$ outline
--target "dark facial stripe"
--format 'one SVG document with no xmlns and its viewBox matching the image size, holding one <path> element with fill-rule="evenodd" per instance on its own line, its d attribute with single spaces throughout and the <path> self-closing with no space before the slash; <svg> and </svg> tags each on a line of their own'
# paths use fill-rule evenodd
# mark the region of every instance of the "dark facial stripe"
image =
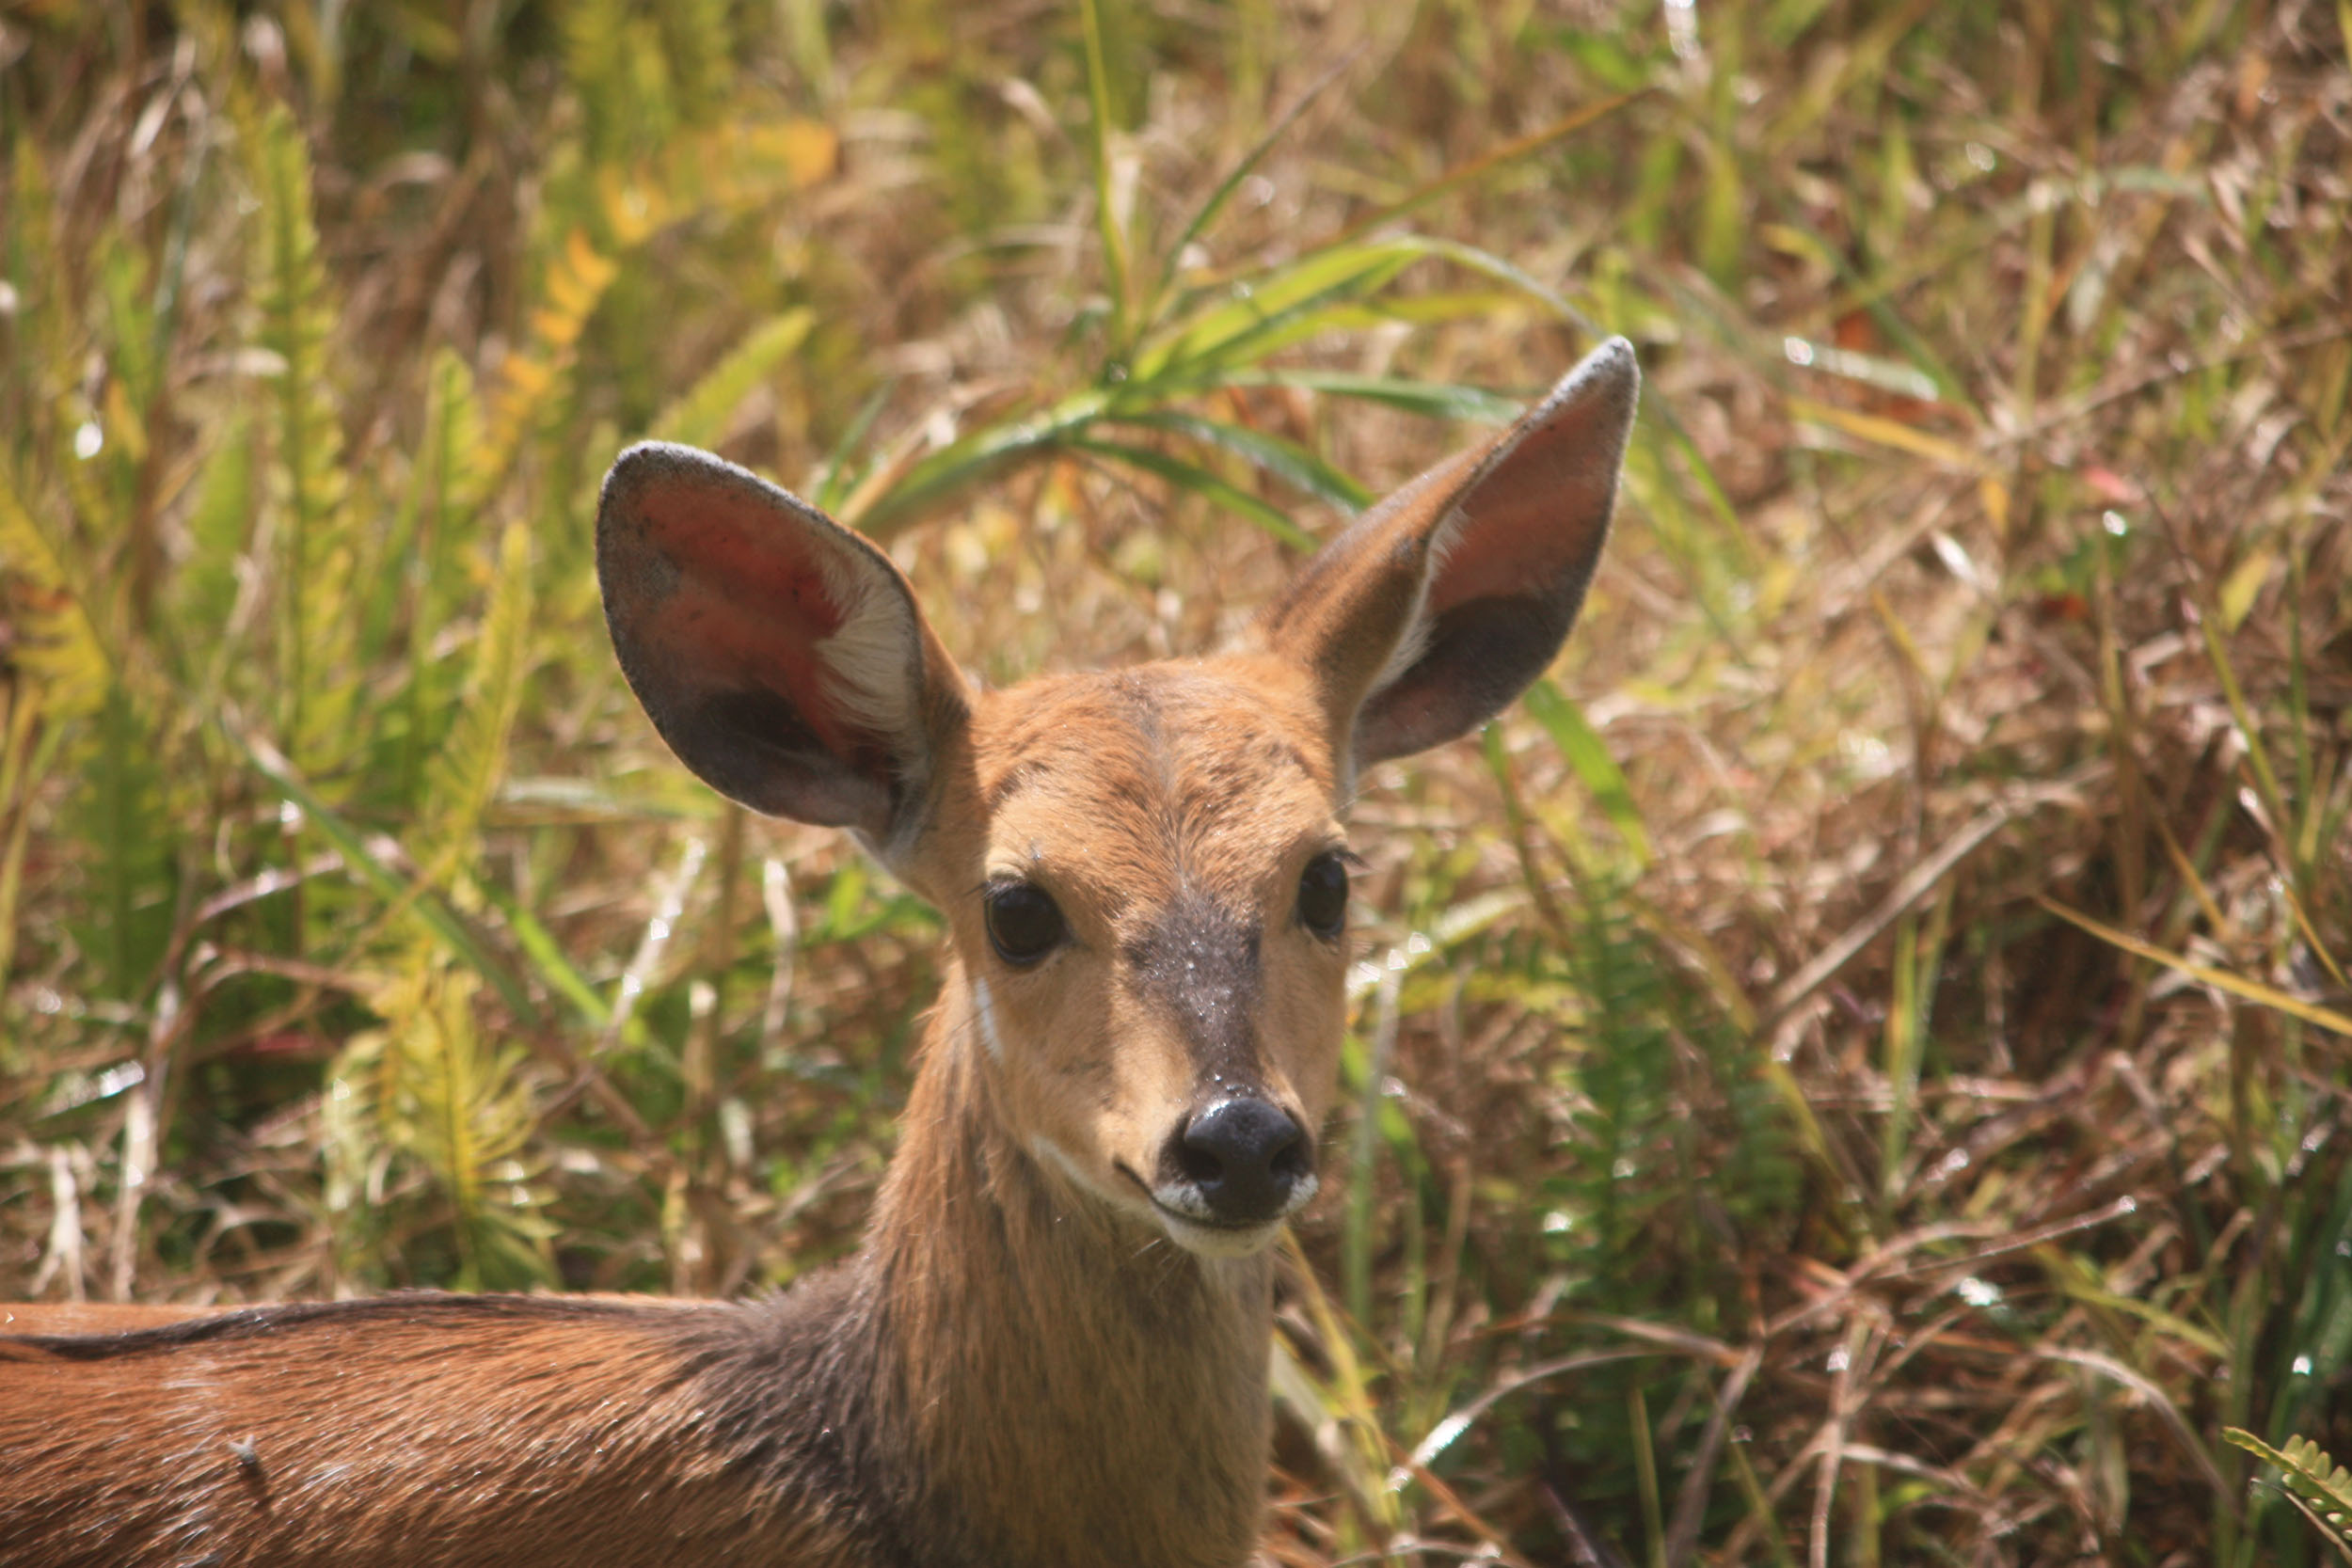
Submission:
<svg viewBox="0 0 2352 1568">
<path fill-rule="evenodd" d="M 1136 987 L 1143 997 L 1170 1014 L 1192 1051 L 1197 1069 L 1216 1080 L 1238 1087 L 1257 1086 L 1261 1078 L 1254 1022 L 1261 989 L 1261 930 L 1257 921 L 1237 916 L 1186 882 L 1150 931 L 1122 948 Z"/>
</svg>

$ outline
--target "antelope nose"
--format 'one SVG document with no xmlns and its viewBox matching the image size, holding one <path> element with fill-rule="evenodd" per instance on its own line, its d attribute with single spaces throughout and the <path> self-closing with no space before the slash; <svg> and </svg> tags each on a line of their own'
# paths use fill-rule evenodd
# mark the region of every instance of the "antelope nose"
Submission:
<svg viewBox="0 0 2352 1568">
<path fill-rule="evenodd" d="M 1183 1178 L 1197 1193 L 1216 1223 L 1235 1226 L 1265 1224 L 1283 1215 L 1311 1172 L 1311 1157 L 1305 1132 L 1292 1116 L 1263 1099 L 1245 1097 L 1223 1100 L 1192 1117 L 1180 1132 L 1170 1154 Z"/>
</svg>

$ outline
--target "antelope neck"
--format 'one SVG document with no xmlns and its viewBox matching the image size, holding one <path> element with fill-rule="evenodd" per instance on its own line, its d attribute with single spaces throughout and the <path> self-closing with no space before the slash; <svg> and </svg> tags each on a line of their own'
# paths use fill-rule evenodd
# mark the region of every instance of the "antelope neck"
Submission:
<svg viewBox="0 0 2352 1568">
<path fill-rule="evenodd" d="M 1006 1132 L 971 1049 L 974 1032 L 952 1023 L 973 1002 L 961 975 L 949 974 L 946 1003 L 935 1016 L 863 1264 L 871 1296 L 878 1405 L 898 1422 L 924 1477 L 926 1539 L 968 1538 L 975 1562 L 1232 1566 L 1246 1560 L 1258 1530 L 1268 1444 L 1269 1259 L 1202 1259 L 1045 1169 Z M 1038 1507 L 1041 1487 L 1057 1495 L 1053 1506 Z"/>
</svg>

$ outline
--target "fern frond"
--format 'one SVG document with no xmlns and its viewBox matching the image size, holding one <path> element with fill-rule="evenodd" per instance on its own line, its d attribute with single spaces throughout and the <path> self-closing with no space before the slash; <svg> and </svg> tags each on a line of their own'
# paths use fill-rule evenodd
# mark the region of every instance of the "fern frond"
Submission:
<svg viewBox="0 0 2352 1568">
<path fill-rule="evenodd" d="M 679 119 L 688 124 L 705 124 L 720 117 L 728 105 L 728 87 L 734 73 L 735 42 L 729 16 L 730 0 L 669 0 L 657 9 Z"/>
<path fill-rule="evenodd" d="M 576 358 L 580 335 L 618 273 L 618 262 L 598 249 L 584 230 L 573 229 L 548 262 L 542 279 L 540 303 L 531 311 L 529 340 L 502 362 L 472 467 L 471 483 L 457 493 L 464 507 L 478 510 L 502 485 L 528 436 L 561 405 Z"/>
<path fill-rule="evenodd" d="M 0 731 L 0 823 L 5 823 L 5 833 L 0 833 L 0 1009 L 5 1009 L 6 980 L 12 969 L 18 936 L 18 915 L 26 853 L 30 844 L 34 794 L 56 753 L 58 730 L 42 728 L 40 703 L 25 695 L 8 706 L 5 731 Z M 0 1070 L 10 1065 L 8 1053 L 0 1050 Z"/>
<path fill-rule="evenodd" d="M 502 536 L 467 692 L 457 706 L 455 720 L 428 771 L 428 812 L 418 842 L 427 866 L 420 881 L 427 887 L 443 884 L 472 851 L 474 836 L 504 770 L 508 741 L 520 703 L 532 610 L 529 530 L 519 521 L 508 524 Z"/>
<path fill-rule="evenodd" d="M 433 515 L 435 539 L 444 539 L 464 528 L 469 521 L 458 509 L 458 499 L 474 492 L 484 436 L 483 414 L 472 371 L 459 356 L 444 347 L 436 353 L 428 375 L 427 436 L 419 468 L 419 483 L 430 485 L 437 507 Z"/>
<path fill-rule="evenodd" d="M 276 476 L 282 488 L 283 536 L 279 551 L 278 673 L 280 725 L 287 754 L 313 781 L 330 777 L 349 749 L 349 710 L 357 694 L 348 656 L 353 638 L 348 594 L 358 565 L 340 425 L 327 374 L 327 343 L 334 315 L 312 215 L 312 171 L 301 134 L 283 106 L 274 105 L 260 121 L 254 156 L 260 199 L 262 343 L 276 358 Z"/>
<path fill-rule="evenodd" d="M 329 1067 L 321 1103 L 322 1197 L 338 1275 L 381 1286 L 385 1282 L 376 1264 L 383 1255 L 381 1203 L 393 1150 L 380 1132 L 379 1107 L 387 1101 L 382 1090 L 387 1069 L 387 1033 L 379 1029 L 354 1035 Z"/>
<path fill-rule="evenodd" d="M 2274 1449 L 2242 1429 L 2224 1427 L 2224 1439 L 2279 1469 L 2285 1491 L 2307 1505 L 2310 1515 L 2332 1531 L 2340 1544 L 2352 1544 L 2352 1475 L 2313 1440 L 2300 1437 L 2290 1438 L 2283 1450 Z"/>
<path fill-rule="evenodd" d="M 73 272 L 58 245 L 54 185 L 36 135 L 17 137 L 11 161 L 7 215 L 10 232 L 5 244 L 16 285 L 24 289 L 11 327 L 24 336 L 16 372 L 24 385 L 0 387 L 12 404 L 0 404 L 24 421 L 11 441 L 30 436 L 34 448 L 56 441 L 55 420 L 69 404 L 63 394 L 75 384 L 81 356 L 75 352 L 78 323 L 69 290 Z"/>
<path fill-rule="evenodd" d="M 17 640 L 11 658 L 34 682 L 42 709 L 56 720 L 82 717 L 98 711 L 115 676 L 114 663 L 98 633 L 83 587 L 68 567 L 64 554 L 25 508 L 5 459 L 0 459 L 0 576 L 16 578 L 18 587 L 10 601 Z"/>
<path fill-rule="evenodd" d="M 549 1277 L 547 1226 L 526 1158 L 537 1119 L 523 1050 L 485 1046 L 474 1022 L 473 1000 L 479 981 L 431 947 L 418 947 L 401 971 L 379 985 L 368 1000 L 385 1024 L 356 1038 L 338 1063 L 332 1094 L 351 1098 L 373 1128 L 348 1133 L 341 1162 L 347 1184 L 376 1157 L 367 1147 L 371 1135 L 387 1157 L 412 1161 L 425 1172 L 447 1205 L 460 1288 L 525 1284 Z"/>
<path fill-rule="evenodd" d="M 675 138 L 664 150 L 628 168 L 607 167 L 598 173 L 596 215 L 619 245 L 633 247 L 667 227 L 705 214 L 728 214 L 755 210 L 819 182 L 832 174 L 839 158 L 839 134 L 820 120 L 791 117 L 727 122 Z"/>
<path fill-rule="evenodd" d="M 1593 1233 L 1602 1258 L 1613 1263 L 1641 1246 L 1648 1207 L 1661 1189 L 1655 1181 L 1643 1180 L 1656 1162 L 1669 1105 L 1674 1043 L 1668 1027 L 1664 979 L 1655 954 L 1647 949 L 1615 889 L 1596 884 L 1586 890 L 1581 918 L 1575 923 L 1564 954 L 1578 994 L 1584 1000 L 1583 1053 L 1575 1073 L 1584 1097 L 1575 1162 L 1584 1169 L 1579 1187 L 1590 1205 Z"/>
<path fill-rule="evenodd" d="M 564 22 L 564 61 L 565 75 L 585 117 L 589 155 L 599 164 L 619 156 L 639 121 L 629 65 L 633 29 L 628 0 L 583 0 L 568 8 Z"/>
<path fill-rule="evenodd" d="M 479 491 L 485 418 L 470 368 L 453 353 L 444 348 L 437 353 L 428 374 L 425 425 L 404 509 L 405 523 L 407 630 L 405 722 L 391 782 L 393 799 L 405 805 L 418 801 L 426 758 L 437 745 L 450 712 L 445 697 L 447 679 L 433 650 L 437 632 L 452 619 L 467 582 L 462 569 L 477 515 L 469 502 Z"/>
<path fill-rule="evenodd" d="M 100 901 L 92 919 L 78 924 L 81 943 L 103 959 L 109 994 L 126 1000 L 142 991 L 168 940 L 176 877 L 170 814 L 162 807 L 164 788 L 153 708 L 138 701 L 122 681 L 109 686 L 98 714 L 95 743 L 82 758 L 82 783 L 72 800 L 72 832 L 89 858 Z"/>
<path fill-rule="evenodd" d="M 194 640 L 183 635 L 176 660 L 183 681 L 209 695 L 217 692 L 246 628 L 239 613 L 239 563 L 249 545 L 255 505 L 252 423 L 243 410 L 230 413 L 226 429 L 205 463 L 188 524 L 189 553 L 173 578 L 170 612 L 164 619 L 167 630 L 199 634 L 206 644 L 199 671 Z"/>
</svg>

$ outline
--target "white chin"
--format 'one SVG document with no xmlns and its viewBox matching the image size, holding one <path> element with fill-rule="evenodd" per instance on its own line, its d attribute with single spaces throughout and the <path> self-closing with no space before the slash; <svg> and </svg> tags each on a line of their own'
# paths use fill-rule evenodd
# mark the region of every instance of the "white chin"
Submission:
<svg viewBox="0 0 2352 1568">
<path fill-rule="evenodd" d="M 1231 1259 L 1248 1257 L 1263 1251 L 1278 1238 L 1282 1228 L 1281 1219 L 1245 1228 L 1214 1227 L 1194 1223 L 1155 1205 L 1152 1212 L 1171 1240 L 1187 1251 L 1205 1258 Z"/>
<path fill-rule="evenodd" d="M 1279 1236 L 1283 1224 L 1313 1196 L 1318 1182 L 1310 1175 L 1280 1215 L 1261 1225 L 1240 1227 L 1213 1226 L 1193 1220 L 1154 1200 L 1116 1189 L 1106 1191 L 1090 1179 L 1079 1163 L 1052 1139 L 1040 1135 L 1031 1140 L 1029 1148 L 1040 1162 L 1055 1170 L 1074 1188 L 1125 1213 L 1155 1221 L 1176 1244 L 1196 1256 L 1212 1259 L 1238 1259 L 1257 1255 Z"/>
</svg>

